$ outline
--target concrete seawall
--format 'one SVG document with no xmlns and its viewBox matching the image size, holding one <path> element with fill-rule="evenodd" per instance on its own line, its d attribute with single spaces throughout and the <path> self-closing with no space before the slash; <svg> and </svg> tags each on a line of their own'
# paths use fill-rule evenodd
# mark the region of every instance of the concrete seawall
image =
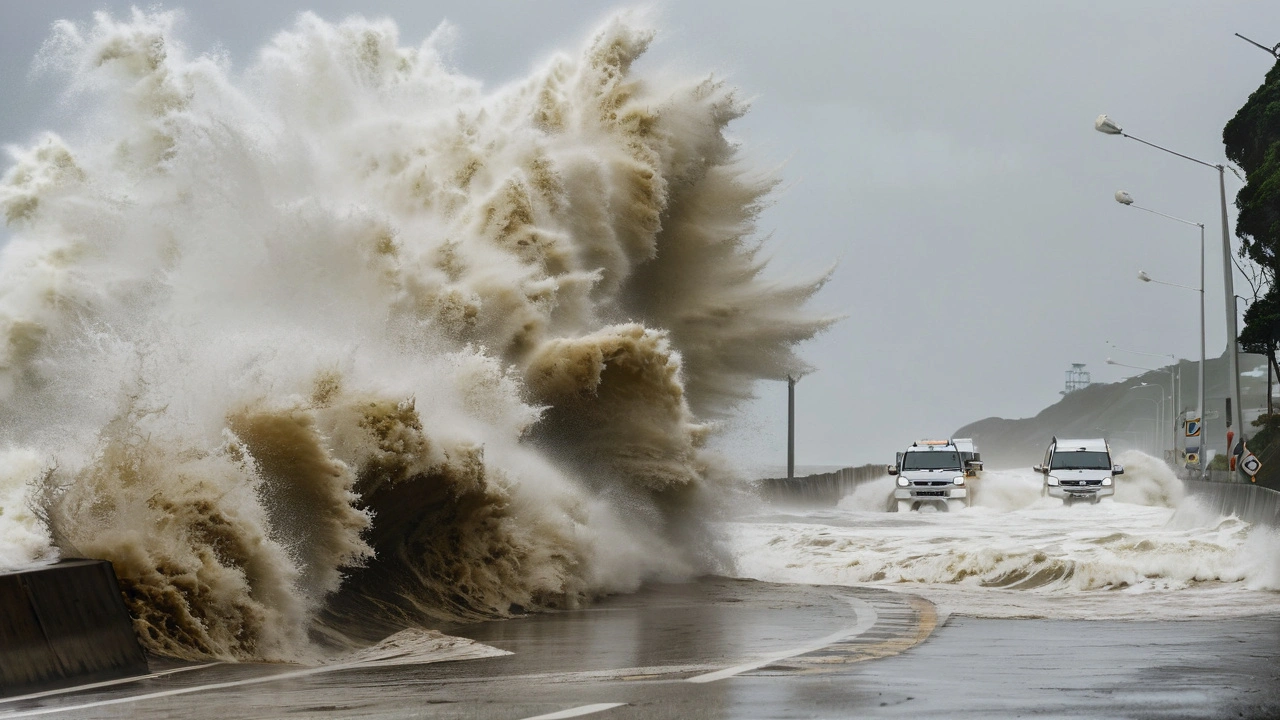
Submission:
<svg viewBox="0 0 1280 720">
<path fill-rule="evenodd" d="M 858 467 L 844 468 L 836 472 L 816 474 L 792 479 L 782 478 L 757 480 L 756 487 L 761 496 L 770 502 L 795 505 L 834 506 L 859 485 L 886 475 L 885 465 L 866 465 Z"/>
<path fill-rule="evenodd" d="M 68 560 L 51 565 L 0 574 L 0 696 L 8 696 L 147 673 L 149 667 L 138 643 L 110 562 L 95 560 Z"/>
<path fill-rule="evenodd" d="M 1275 528 L 1280 527 L 1280 492 L 1251 483 L 1186 480 L 1184 483 L 1188 493 L 1195 495 L 1214 509 L 1225 515 L 1233 514 L 1247 522 L 1266 525 Z"/>
</svg>

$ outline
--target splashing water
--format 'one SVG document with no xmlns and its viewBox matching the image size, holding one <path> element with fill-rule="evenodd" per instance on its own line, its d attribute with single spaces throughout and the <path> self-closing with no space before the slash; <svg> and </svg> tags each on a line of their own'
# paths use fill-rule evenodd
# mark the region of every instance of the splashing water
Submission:
<svg viewBox="0 0 1280 720">
<path fill-rule="evenodd" d="M 981 477 L 973 482 L 974 488 L 973 504 L 977 507 L 988 508 L 1000 511 L 1010 511 L 1025 508 L 1037 503 L 1042 499 L 1043 477 L 1020 470 L 993 470 L 983 472 Z"/>
<path fill-rule="evenodd" d="M 1185 495 L 1182 485 L 1171 468 L 1159 459 L 1136 450 L 1128 450 L 1117 456 L 1117 462 L 1125 467 L 1125 474 L 1116 478 L 1115 501 L 1148 506 L 1177 507 Z"/>
<path fill-rule="evenodd" d="M 32 511 L 33 499 L 30 494 L 47 471 L 38 455 L 28 451 L 8 451 L 0 454 L 0 556 L 6 569 L 17 569 L 29 565 L 37 565 L 56 559 L 56 551 L 52 546 L 48 531 L 40 517 Z"/>
<path fill-rule="evenodd" d="M 885 513 L 891 484 L 878 480 L 861 485 L 833 511 L 815 511 L 788 518 L 772 513 L 726 523 L 740 575 L 769 581 L 886 586 L 930 597 L 947 612 L 993 617 L 1099 618 L 1202 617 L 1248 614 L 1273 606 L 1280 581 L 1275 560 L 1280 539 L 1274 532 L 1209 510 L 1194 496 L 1187 496 L 1171 470 L 1157 459 L 1133 450 L 1118 457 L 1127 472 L 1116 479 L 1116 499 L 1096 505 L 1064 506 L 1060 499 L 1041 497 L 1042 477 L 1028 470 L 988 470 L 975 483 L 974 507 L 947 513 Z"/>
<path fill-rule="evenodd" d="M 392 22 L 352 19 L 334 25 L 307 14 L 269 43 L 246 72 L 234 74 L 226 58 L 191 54 L 174 35 L 175 14 L 134 12 L 126 21 L 98 13 L 89 26 L 59 23 L 36 63 L 85 108 L 82 127 L 16 149 L 0 184 L 0 205 L 13 235 L 0 260 L 0 431 L 12 459 L 1 478 L 0 565 L 12 567 L 73 553 L 114 562 L 143 642 L 153 651 L 184 657 L 291 659 L 306 655 L 317 632 L 334 641 L 374 638 L 421 620 L 503 616 L 514 609 L 566 606 L 655 577 L 703 570 L 715 560 L 702 518 L 726 478 L 703 446 L 715 419 L 748 395 L 753 381 L 803 370 L 791 348 L 831 322 L 801 310 L 824 279 L 790 285 L 765 280 L 753 223 L 775 181 L 745 166 L 724 131 L 746 106 L 720 81 L 647 78 L 632 67 L 654 35 L 642 18 L 624 14 L 607 21 L 577 55 L 558 55 L 525 80 L 492 91 L 449 68 L 447 25 L 417 47 L 404 47 Z M 23 513 L 30 502 L 48 521 Z"/>
<path fill-rule="evenodd" d="M 890 509 L 896 478 L 886 475 L 882 477 L 858 484 L 851 493 L 842 498 L 838 503 L 837 507 L 841 510 L 870 512 L 885 511 Z"/>
</svg>

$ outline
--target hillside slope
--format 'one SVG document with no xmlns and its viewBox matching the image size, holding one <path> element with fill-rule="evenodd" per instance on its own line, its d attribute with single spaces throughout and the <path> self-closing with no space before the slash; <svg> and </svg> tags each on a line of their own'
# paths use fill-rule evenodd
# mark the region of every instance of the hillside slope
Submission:
<svg viewBox="0 0 1280 720">
<path fill-rule="evenodd" d="M 1158 426 L 1156 400 L 1160 394 L 1159 390 L 1136 389 L 1142 382 L 1161 385 L 1167 391 L 1170 381 L 1170 368 L 1140 374 L 1115 383 L 1099 383 L 1069 394 L 1033 417 L 1020 419 L 988 418 L 965 425 L 954 432 L 952 437 L 973 437 L 979 446 L 988 467 L 996 468 L 1035 464 L 1041 459 L 1051 437 L 1106 437 L 1117 450 L 1135 448 L 1153 454 L 1168 450 L 1176 432 L 1167 409 Z M 1209 449 L 1222 453 L 1226 448 L 1224 410 L 1227 392 L 1225 357 L 1217 357 L 1206 363 L 1206 430 Z M 1261 356 L 1241 354 L 1241 398 L 1246 423 L 1266 409 L 1266 369 Z M 1181 399 L 1174 405 L 1191 411 L 1197 404 L 1197 362 L 1184 360 L 1172 367 L 1181 371 Z"/>
</svg>

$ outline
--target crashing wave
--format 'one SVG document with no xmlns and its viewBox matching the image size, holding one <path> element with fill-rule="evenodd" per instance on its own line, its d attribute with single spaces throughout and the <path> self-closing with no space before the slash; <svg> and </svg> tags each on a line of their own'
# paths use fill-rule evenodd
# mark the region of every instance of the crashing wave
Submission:
<svg viewBox="0 0 1280 720">
<path fill-rule="evenodd" d="M 469 619 L 574 605 L 596 594 L 635 588 L 644 578 L 701 571 L 717 558 L 700 517 L 725 480 L 704 444 L 715 420 L 749 395 L 752 382 L 803 370 L 792 348 L 831 322 L 802 310 L 825 279 L 789 284 L 767 281 L 754 225 L 775 180 L 748 167 L 724 132 L 747 106 L 722 81 L 647 76 L 633 67 L 655 33 L 625 12 L 608 20 L 577 54 L 560 54 L 519 82 L 491 90 L 449 66 L 447 25 L 418 46 L 404 46 L 392 22 L 350 19 L 334 25 L 305 13 L 240 73 L 223 56 L 191 54 L 175 35 L 175 13 L 135 11 L 125 20 L 99 12 L 87 26 L 59 22 L 36 63 L 85 109 L 79 126 L 16 149 L 0 184 L 0 206 L 13 236 L 0 259 L 0 439 L 33 466 L 22 492 L 36 492 L 44 526 L 5 508 L 0 531 L 26 544 L 1 546 L 5 566 L 44 560 L 59 549 L 113 561 L 141 637 L 150 650 L 180 657 L 291 659 L 306 653 L 316 637 L 370 639 L 429 619 Z"/>
</svg>

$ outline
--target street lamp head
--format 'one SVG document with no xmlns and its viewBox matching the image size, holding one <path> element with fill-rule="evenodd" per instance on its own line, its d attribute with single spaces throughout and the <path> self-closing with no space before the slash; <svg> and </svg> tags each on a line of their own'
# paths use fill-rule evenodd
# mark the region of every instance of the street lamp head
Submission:
<svg viewBox="0 0 1280 720">
<path fill-rule="evenodd" d="M 1144 282 L 1152 282 L 1152 278 L 1144 271 L 1140 270 L 1138 273 L 1138 279 Z"/>
<path fill-rule="evenodd" d="M 1115 135 L 1122 134 L 1122 128 L 1118 125 L 1106 115 L 1102 114 L 1097 117 L 1095 121 L 1095 129 L 1101 133 Z"/>
<path fill-rule="evenodd" d="M 1125 191 L 1121 190 L 1115 192 L 1115 200 L 1119 203 L 1125 205 L 1131 205 L 1135 202 L 1130 194 Z"/>
</svg>

